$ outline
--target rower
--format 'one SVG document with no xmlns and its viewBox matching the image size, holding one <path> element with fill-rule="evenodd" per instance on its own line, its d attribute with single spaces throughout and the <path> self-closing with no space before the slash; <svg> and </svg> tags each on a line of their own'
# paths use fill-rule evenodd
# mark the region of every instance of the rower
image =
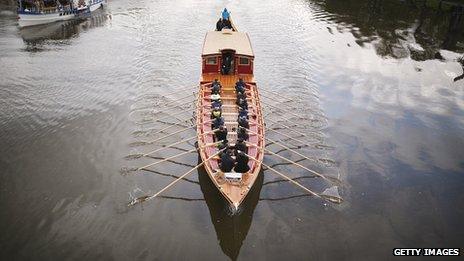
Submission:
<svg viewBox="0 0 464 261">
<path fill-rule="evenodd" d="M 238 151 L 241 151 L 247 153 L 248 150 L 246 144 L 243 139 L 239 138 L 238 138 L 234 146 L 235 151 L 235 155 L 237 155 Z"/>
<path fill-rule="evenodd" d="M 218 94 L 211 94 L 211 99 L 212 103 L 214 101 L 221 101 L 221 96 Z"/>
<path fill-rule="evenodd" d="M 216 31 L 221 31 L 223 29 L 224 25 L 222 18 L 220 18 L 216 24 Z"/>
<path fill-rule="evenodd" d="M 228 20 L 223 20 L 223 28 L 228 29 L 232 29 L 232 26 L 230 20 L 226 19 Z"/>
<path fill-rule="evenodd" d="M 224 126 L 220 126 L 218 130 L 215 133 L 216 141 L 218 141 L 227 140 L 227 136 L 228 132 L 226 127 Z"/>
<path fill-rule="evenodd" d="M 222 105 L 221 101 L 219 100 L 214 100 L 216 101 L 212 101 L 211 106 L 213 109 L 221 109 Z"/>
<path fill-rule="evenodd" d="M 238 82 L 236 82 L 235 88 L 237 93 L 244 93 L 245 91 L 245 84 L 241 78 L 240 78 Z"/>
<path fill-rule="evenodd" d="M 212 94 L 219 94 L 220 92 L 220 85 L 213 85 L 212 84 L 211 89 Z"/>
<path fill-rule="evenodd" d="M 238 123 L 239 127 L 240 127 L 244 128 L 249 129 L 250 126 L 248 121 L 246 117 L 243 116 L 238 118 Z"/>
<path fill-rule="evenodd" d="M 249 158 L 244 152 L 240 151 L 238 151 L 236 158 L 236 167 L 235 165 L 234 171 L 240 173 L 245 173 L 249 171 L 250 169 L 248 165 Z"/>
<path fill-rule="evenodd" d="M 211 113 L 211 119 L 213 119 L 218 118 L 222 116 L 222 110 L 219 108 L 213 108 L 212 112 Z"/>
<path fill-rule="evenodd" d="M 246 117 L 248 120 L 249 116 L 248 118 L 248 112 L 247 110 L 242 108 L 243 107 L 239 107 L 238 110 L 238 117 Z"/>
<path fill-rule="evenodd" d="M 221 115 L 221 117 L 215 118 L 212 122 L 212 128 L 214 129 L 218 129 L 219 127 L 224 125 L 224 119 Z"/>
<path fill-rule="evenodd" d="M 227 148 L 227 149 L 223 151 L 222 152 L 221 151 L 219 155 L 221 158 L 221 155 L 225 152 L 227 152 L 225 151 L 230 149 L 228 148 L 229 146 L 228 141 L 227 139 L 223 139 L 217 146 L 217 149 L 220 151 L 225 148 Z"/>
<path fill-rule="evenodd" d="M 222 172 L 231 172 L 234 167 L 235 162 L 233 158 L 232 157 L 232 151 L 227 149 L 226 148 L 226 152 L 221 154 L 221 161 L 219 165 L 220 168 Z"/>
<path fill-rule="evenodd" d="M 237 135 L 238 139 L 241 139 L 245 141 L 249 139 L 248 130 L 245 128 L 239 126 L 237 130 Z"/>
<path fill-rule="evenodd" d="M 246 99 L 240 98 L 239 100 L 238 98 L 237 105 L 243 109 L 247 109 L 246 110 L 248 109 L 248 105 Z"/>
</svg>

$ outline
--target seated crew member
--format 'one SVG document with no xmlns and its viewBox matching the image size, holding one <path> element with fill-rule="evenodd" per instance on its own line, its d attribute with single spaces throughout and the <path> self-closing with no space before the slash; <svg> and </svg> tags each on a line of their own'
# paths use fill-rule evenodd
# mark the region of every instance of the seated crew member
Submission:
<svg viewBox="0 0 464 261">
<path fill-rule="evenodd" d="M 215 118 L 212 122 L 212 128 L 214 129 L 218 129 L 219 127 L 224 125 L 224 118 L 222 117 L 218 117 L 220 118 Z"/>
<path fill-rule="evenodd" d="M 212 112 L 211 113 L 211 119 L 213 119 L 218 118 L 222 116 L 222 110 L 219 108 L 213 108 Z"/>
<path fill-rule="evenodd" d="M 239 107 L 238 110 L 238 117 L 247 117 L 245 118 L 249 119 L 248 115 L 248 111 L 247 110 L 242 108 L 243 107 Z"/>
<path fill-rule="evenodd" d="M 234 167 L 235 172 L 241 173 L 245 173 L 249 171 L 250 169 L 248 165 L 249 158 L 244 152 L 240 151 L 237 153 L 236 160 L 236 164 L 235 169 Z"/>
<path fill-rule="evenodd" d="M 216 31 L 221 31 L 224 27 L 224 23 L 222 18 L 220 18 L 216 24 Z"/>
<path fill-rule="evenodd" d="M 220 92 L 220 85 L 212 85 L 211 88 L 211 93 L 214 94 L 219 94 Z"/>
<path fill-rule="evenodd" d="M 249 129 L 250 126 L 248 121 L 246 117 L 239 117 L 238 120 L 238 124 L 239 126 L 244 128 Z"/>
<path fill-rule="evenodd" d="M 235 88 L 238 94 L 239 93 L 245 93 L 245 84 L 241 78 L 240 78 L 238 82 L 236 82 Z"/>
<path fill-rule="evenodd" d="M 236 142 L 234 147 L 235 151 L 235 155 L 237 155 L 238 151 L 241 151 L 247 153 L 248 151 L 247 145 L 246 144 L 243 139 L 238 138 Z"/>
<path fill-rule="evenodd" d="M 227 136 L 228 132 L 226 127 L 224 126 L 220 126 L 218 130 L 216 131 L 215 132 L 216 141 L 218 141 L 227 140 Z"/>
<path fill-rule="evenodd" d="M 232 154 L 231 150 L 227 150 L 226 148 L 226 152 L 221 154 L 221 161 L 219 165 L 221 171 L 226 172 L 231 172 L 234 166 L 235 162 L 231 154 Z"/>
<path fill-rule="evenodd" d="M 241 99 L 246 101 L 247 96 L 245 95 L 247 94 L 241 93 L 237 93 L 236 103 L 238 106 Z"/>
<path fill-rule="evenodd" d="M 219 151 L 225 148 L 227 148 L 226 150 L 222 151 L 219 153 L 219 157 L 228 150 L 229 150 L 229 146 L 228 141 L 229 140 L 225 139 L 221 141 L 217 146 L 217 148 Z"/>
<path fill-rule="evenodd" d="M 248 110 L 248 106 L 247 101 L 246 99 L 240 98 L 239 100 L 238 98 L 237 105 L 243 109 Z"/>
<path fill-rule="evenodd" d="M 249 137 L 247 129 L 239 126 L 237 130 L 237 138 L 240 139 L 244 140 L 245 141 L 249 139 Z"/>
<path fill-rule="evenodd" d="M 221 96 L 218 94 L 211 94 L 211 101 L 220 101 L 221 100 Z"/>
<path fill-rule="evenodd" d="M 220 83 L 217 78 L 213 80 L 215 81 L 212 82 L 212 86 L 217 85 L 221 88 L 222 87 Z"/>
<path fill-rule="evenodd" d="M 230 20 L 226 19 L 228 20 L 223 20 L 223 28 L 228 29 L 232 29 L 232 26 Z"/>
<path fill-rule="evenodd" d="M 214 100 L 216 101 L 212 101 L 211 106 L 213 109 L 220 109 L 222 106 L 222 102 L 219 100 Z"/>
</svg>

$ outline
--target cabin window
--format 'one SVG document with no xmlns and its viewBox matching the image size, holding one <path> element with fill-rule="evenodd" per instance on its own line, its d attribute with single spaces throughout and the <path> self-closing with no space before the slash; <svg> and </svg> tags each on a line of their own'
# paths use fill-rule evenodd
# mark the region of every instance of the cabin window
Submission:
<svg viewBox="0 0 464 261">
<path fill-rule="evenodd" d="M 244 57 L 240 57 L 239 61 L 239 65 L 248 65 L 250 64 L 250 60 L 249 59 Z"/>
<path fill-rule="evenodd" d="M 217 58 L 215 57 L 210 57 L 206 59 L 206 64 L 209 65 L 216 65 L 217 63 Z"/>
</svg>

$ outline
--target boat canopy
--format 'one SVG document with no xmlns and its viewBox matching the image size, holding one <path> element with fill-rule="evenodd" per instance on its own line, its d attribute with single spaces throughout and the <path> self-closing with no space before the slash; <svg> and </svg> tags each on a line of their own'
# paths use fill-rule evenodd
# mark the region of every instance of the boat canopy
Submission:
<svg viewBox="0 0 464 261">
<path fill-rule="evenodd" d="M 248 34 L 239 32 L 233 31 L 229 29 L 224 29 L 221 31 L 212 31 L 207 33 L 205 39 L 203 47 L 202 55 L 206 55 L 221 54 L 221 50 L 234 50 L 236 54 L 241 55 L 250 56 L 254 56 Z"/>
</svg>

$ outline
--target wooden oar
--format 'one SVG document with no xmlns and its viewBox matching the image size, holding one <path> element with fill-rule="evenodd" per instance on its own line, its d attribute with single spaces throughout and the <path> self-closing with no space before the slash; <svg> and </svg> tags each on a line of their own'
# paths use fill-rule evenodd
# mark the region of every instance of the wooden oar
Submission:
<svg viewBox="0 0 464 261">
<path fill-rule="evenodd" d="M 150 106 L 144 107 L 143 107 L 132 109 L 130 113 L 128 114 L 130 115 L 135 112 L 138 111 L 150 109 L 153 109 L 153 105 Z M 173 102 L 177 102 L 187 99 L 185 98 L 189 98 L 192 96 L 190 95 L 186 96 L 185 96 L 181 98 L 179 98 L 175 100 L 171 101 L 172 102 L 168 104 L 171 104 Z M 190 101 L 188 102 L 193 102 L 194 100 Z"/>
<path fill-rule="evenodd" d="M 202 136 L 210 134 L 218 130 L 219 129 L 215 129 L 204 133 L 198 136 L 197 135 L 193 136 L 189 138 L 184 139 L 168 145 L 162 145 L 162 147 L 152 151 L 146 153 L 134 154 L 128 156 L 125 158 L 132 159 L 136 159 L 142 157 L 148 156 L 155 153 L 165 149 L 170 148 L 174 146 L 194 139 L 199 137 L 200 136 Z M 222 141 L 218 141 L 218 142 L 207 144 L 208 145 L 212 145 L 210 144 L 216 145 L 214 144 L 218 144 Z"/>
<path fill-rule="evenodd" d="M 262 88 L 258 91 L 268 93 L 273 95 L 277 95 L 277 97 L 281 97 L 285 96 L 281 93 L 270 91 Z M 324 116 L 321 113 L 321 112 L 311 109 L 308 109 L 312 112 L 317 115 Z M 276 99 L 265 95 L 264 95 L 261 93 L 260 95 L 266 98 L 273 100 L 275 100 Z M 287 97 L 285 97 L 291 100 L 295 100 L 293 98 Z M 279 109 L 281 109 L 280 107 Z"/>
<path fill-rule="evenodd" d="M 180 176 L 175 180 L 156 193 L 150 196 L 143 196 L 135 199 L 131 201 L 128 205 L 128 206 L 132 206 L 138 203 L 144 202 L 152 199 L 156 197 L 178 182 L 197 169 L 203 165 L 208 161 L 221 152 L 227 148 L 225 148 L 220 150 L 196 166 Z"/>
<path fill-rule="evenodd" d="M 158 141 L 172 136 L 179 133 L 184 132 L 187 130 L 191 129 L 195 126 L 192 125 L 187 127 L 172 133 L 161 137 L 151 141 L 141 141 L 133 143 L 133 147 L 135 143 L 135 145 L 143 145 L 152 144 Z"/>
<path fill-rule="evenodd" d="M 334 203 L 341 203 L 342 199 L 337 197 L 329 196 L 324 195 L 313 191 L 307 188 L 301 184 L 292 179 L 286 175 L 275 169 L 271 167 L 259 160 L 247 154 L 246 154 L 249 158 L 260 164 L 270 170 L 271 170 L 292 183 L 297 186 L 301 188 L 310 194 L 319 198 L 327 200 Z"/>
<path fill-rule="evenodd" d="M 323 179 L 329 182 L 330 183 L 336 183 L 330 179 L 333 179 L 328 177 L 324 175 L 308 168 L 298 163 L 280 155 L 269 150 L 265 148 L 264 147 L 263 151 L 275 156 L 276 156 L 286 161 L 306 170 Z M 263 138 L 264 138 L 262 135 L 257 133 L 250 130 L 248 131 L 253 134 L 254 134 Z M 251 145 L 261 150 L 262 149 L 258 146 L 252 143 L 247 142 L 247 144 Z M 301 156 L 306 159 L 311 160 L 311 159 L 307 157 L 302 154 L 298 153 Z M 282 146 L 282 147 L 286 146 L 274 141 L 271 142 L 273 142 Z M 335 179 L 337 183 L 341 182 L 337 179 Z M 265 139 L 272 141 L 270 139 L 266 138 Z M 294 150 L 289 149 L 292 151 Z"/>
<path fill-rule="evenodd" d="M 286 129 L 288 129 L 293 132 L 297 133 L 304 136 L 307 136 L 307 133 L 304 133 L 294 129 L 278 121 L 270 120 L 272 119 L 267 118 L 266 121 L 269 122 L 274 123 L 271 125 L 267 127 L 269 127 L 275 124 L 279 125 Z M 319 132 L 308 130 L 306 131 L 312 133 L 313 133 L 317 135 L 325 135 L 321 132 Z M 301 125 L 300 123 L 299 125 Z M 298 124 L 297 125 L 298 127 Z"/>
</svg>

